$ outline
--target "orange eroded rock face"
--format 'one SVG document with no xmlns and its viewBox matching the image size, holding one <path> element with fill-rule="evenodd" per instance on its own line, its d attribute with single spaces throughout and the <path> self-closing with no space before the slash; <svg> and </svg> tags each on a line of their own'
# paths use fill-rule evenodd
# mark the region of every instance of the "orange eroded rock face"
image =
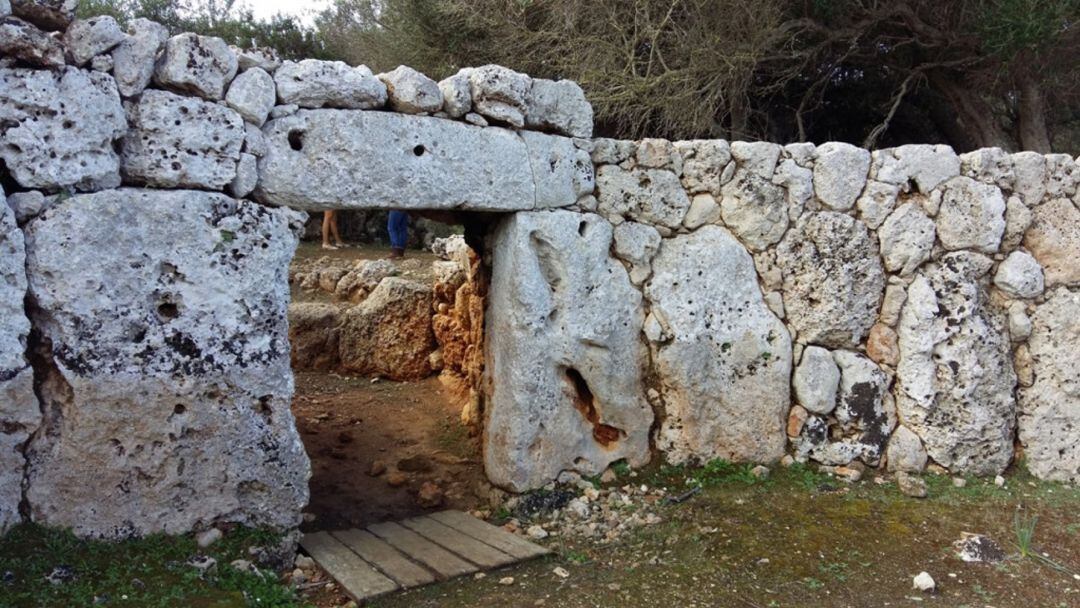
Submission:
<svg viewBox="0 0 1080 608">
<path fill-rule="evenodd" d="M 469 404 L 479 397 L 484 365 L 483 325 L 487 286 L 479 258 L 471 249 L 468 254 L 469 266 L 466 275 L 459 275 L 448 282 L 437 283 L 435 287 L 435 313 L 432 319 L 432 326 L 436 340 L 442 350 L 443 368 L 439 378 L 461 401 L 463 406 Z M 479 422 L 478 417 L 470 422 Z"/>
</svg>

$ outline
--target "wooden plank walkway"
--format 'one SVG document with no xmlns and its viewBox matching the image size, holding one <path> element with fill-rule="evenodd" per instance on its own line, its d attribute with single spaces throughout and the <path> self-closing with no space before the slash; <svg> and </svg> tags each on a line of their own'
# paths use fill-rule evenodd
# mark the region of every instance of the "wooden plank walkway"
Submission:
<svg viewBox="0 0 1080 608">
<path fill-rule="evenodd" d="M 497 568 L 548 554 L 547 549 L 459 511 L 446 511 L 395 523 L 390 522 L 372 525 L 365 530 L 356 529 L 305 534 L 300 545 L 357 603 L 397 590 L 415 587 L 484 570 Z"/>
</svg>

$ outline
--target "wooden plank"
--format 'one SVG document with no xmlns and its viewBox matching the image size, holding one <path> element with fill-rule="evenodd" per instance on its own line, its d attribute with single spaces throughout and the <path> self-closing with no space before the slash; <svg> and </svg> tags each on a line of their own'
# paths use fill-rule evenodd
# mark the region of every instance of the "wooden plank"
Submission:
<svg viewBox="0 0 1080 608">
<path fill-rule="evenodd" d="M 425 516 L 410 519 L 403 521 L 402 525 L 468 560 L 485 568 L 495 568 L 509 564 L 514 563 L 517 559 L 444 524 Z"/>
<path fill-rule="evenodd" d="M 436 572 L 440 577 L 447 578 L 469 574 L 480 570 L 477 566 L 450 552 L 420 535 L 395 523 L 388 522 L 369 526 L 367 530 L 385 541 L 411 558 L 427 566 Z"/>
<path fill-rule="evenodd" d="M 399 585 L 376 570 L 350 549 L 326 532 L 319 532 L 304 535 L 300 543 L 301 547 L 358 602 L 386 593 L 397 590 Z"/>
<path fill-rule="evenodd" d="M 337 531 L 330 533 L 364 559 L 404 588 L 408 588 L 425 585 L 433 582 L 437 579 L 432 572 L 410 560 L 389 544 L 366 531 L 352 529 L 343 531 Z"/>
<path fill-rule="evenodd" d="M 520 560 L 532 559 L 550 553 L 548 549 L 460 511 L 449 510 L 429 515 L 432 519 L 485 543 Z"/>
</svg>

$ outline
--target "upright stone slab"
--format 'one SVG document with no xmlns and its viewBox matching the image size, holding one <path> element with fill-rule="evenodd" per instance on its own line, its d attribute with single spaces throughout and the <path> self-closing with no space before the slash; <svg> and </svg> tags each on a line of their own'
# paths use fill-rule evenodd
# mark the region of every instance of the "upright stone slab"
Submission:
<svg viewBox="0 0 1080 608">
<path fill-rule="evenodd" d="M 639 338 L 644 315 L 641 294 L 631 286 L 626 270 L 608 254 L 613 238 L 611 225 L 597 215 L 555 211 L 512 214 L 495 228 L 490 298 L 486 314 L 487 368 L 490 392 L 486 408 L 485 469 L 493 483 L 519 492 L 540 487 L 556 478 L 561 471 L 571 470 L 590 475 L 600 473 L 611 463 L 624 458 L 633 466 L 649 461 L 649 432 L 654 415 L 644 397 L 643 372 L 647 354 Z"/>
<path fill-rule="evenodd" d="M 1080 296 L 1064 288 L 1059 288 L 1048 294 L 1047 302 L 1039 305 L 1032 319 L 1033 330 L 1028 345 L 1031 354 L 1034 384 L 1019 391 L 1019 438 L 1023 445 L 1027 465 L 1031 472 L 1040 478 L 1080 484 L 1080 347 Z"/>
<path fill-rule="evenodd" d="M 305 110 L 268 122 L 264 129 L 269 150 L 259 163 L 260 182 L 255 195 L 264 202 L 306 209 L 346 208 L 449 209 L 488 211 L 533 210 L 537 200 L 537 184 L 546 184 L 543 199 L 547 206 L 572 205 L 583 183 L 579 164 L 573 156 L 557 163 L 532 163 L 530 158 L 548 158 L 540 148 L 545 140 L 555 147 L 565 139 L 534 133 L 527 144 L 514 132 L 498 128 L 483 128 L 436 118 L 381 112 L 321 109 Z"/>
<path fill-rule="evenodd" d="M 790 404 L 791 339 L 785 326 L 764 303 L 751 256 L 728 231 L 717 226 L 705 226 L 692 233 L 665 240 L 652 264 L 653 274 L 644 291 L 652 306 L 652 313 L 666 328 L 666 335 L 652 344 L 653 363 L 667 413 L 657 439 L 657 446 L 673 464 L 722 458 L 735 461 L 772 462 L 782 457 L 786 441 L 784 419 Z"/>
<path fill-rule="evenodd" d="M 1012 459 L 1016 409 L 1013 393 L 1016 384 L 1003 312 L 992 306 L 987 293 L 990 259 L 970 251 L 946 254 L 941 260 L 920 270 L 908 289 L 898 328 L 900 357 L 897 369 L 896 405 L 900 420 L 922 439 L 930 458 L 957 473 L 992 475 L 1002 472 Z"/>
<path fill-rule="evenodd" d="M 30 315 L 48 343 L 52 369 L 43 371 L 44 429 L 30 444 L 27 499 L 34 522 L 69 528 L 81 536 L 113 538 L 158 532 L 181 533 L 219 521 L 283 528 L 296 527 L 308 498 L 309 465 L 290 410 L 293 387 L 287 335 L 288 267 L 304 217 L 290 210 L 268 208 L 208 192 L 123 189 L 75 196 L 35 219 L 26 227 L 30 291 L 36 304 Z"/>
<path fill-rule="evenodd" d="M 0 156 L 14 180 L 23 188 L 55 191 L 66 188 L 88 191 L 117 187 L 120 183 L 119 160 L 112 143 L 123 135 L 127 127 L 123 108 L 113 79 L 108 74 L 81 71 L 71 66 L 57 71 L 18 69 L 0 69 L 0 122 L 4 127 Z"/>
<path fill-rule="evenodd" d="M 22 486 L 26 462 L 22 449 L 30 434 L 36 430 L 40 422 L 41 411 L 33 390 L 33 373 L 25 357 L 30 324 L 24 312 L 24 302 L 27 287 L 23 233 L 17 228 L 13 212 L 8 207 L 0 189 L 0 534 L 21 520 L 19 507 L 22 497 Z"/>
</svg>

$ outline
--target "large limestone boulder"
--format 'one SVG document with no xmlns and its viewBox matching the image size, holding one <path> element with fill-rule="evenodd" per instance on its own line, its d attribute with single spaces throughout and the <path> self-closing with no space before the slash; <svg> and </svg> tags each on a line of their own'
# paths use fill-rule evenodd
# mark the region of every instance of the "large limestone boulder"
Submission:
<svg viewBox="0 0 1080 608">
<path fill-rule="evenodd" d="M 1080 283 L 1080 210 L 1069 199 L 1052 199 L 1035 208 L 1032 222 L 1024 237 L 1023 245 L 1036 259 L 1044 269 L 1046 288 L 1061 285 L 1074 286 Z"/>
<path fill-rule="evenodd" d="M 122 189 L 72 197 L 31 222 L 26 229 L 29 284 L 35 303 L 31 315 L 44 340 L 41 395 L 48 415 L 28 449 L 27 502 L 34 522 L 69 528 L 79 535 L 112 538 L 160 532 L 175 534 L 221 521 L 279 528 L 295 528 L 308 497 L 309 464 L 289 410 L 293 389 L 287 333 L 288 267 L 304 217 L 288 209 L 272 209 L 208 192 Z M 130 221 L 134 209 L 140 221 Z"/>
<path fill-rule="evenodd" d="M 674 142 L 674 146 L 683 159 L 683 169 L 681 179 L 684 188 L 691 193 L 709 193 L 716 197 L 720 196 L 721 174 L 731 159 L 730 143 L 723 140 L 691 140 Z"/>
<path fill-rule="evenodd" d="M 597 170 L 596 181 L 600 214 L 611 216 L 621 216 L 640 222 L 675 229 L 680 226 L 690 206 L 690 201 L 677 176 L 672 172 L 660 169 L 641 169 L 625 170 L 615 165 L 605 165 Z"/>
<path fill-rule="evenodd" d="M 570 470 L 589 475 L 599 474 L 612 462 L 625 458 L 633 467 L 649 461 L 649 432 L 654 415 L 644 396 L 643 375 L 647 353 L 640 339 L 643 311 L 641 294 L 631 285 L 625 269 L 609 255 L 613 235 L 612 226 L 597 215 L 554 211 L 513 214 L 498 224 L 493 237 L 493 267 L 486 316 L 488 395 L 485 426 L 485 471 L 494 484 L 517 491 L 538 488 L 555 479 L 561 471 Z"/>
<path fill-rule="evenodd" d="M 170 38 L 166 43 L 163 52 L 156 65 L 155 78 L 163 87 L 187 94 L 192 94 L 211 100 L 220 100 L 224 98 L 228 86 L 237 73 L 238 67 L 237 56 L 227 44 L 219 38 L 199 35 L 192 33 L 185 33 Z"/>
<path fill-rule="evenodd" d="M 1049 294 L 1046 302 L 1038 306 L 1032 320 L 1033 329 L 1028 345 L 1031 355 L 1034 384 L 1019 391 L 1019 438 L 1023 446 L 1028 469 L 1039 478 L 1076 483 L 1080 483 L 1080 349 L 1076 348 L 1080 340 L 1080 296 L 1062 287 Z"/>
<path fill-rule="evenodd" d="M 22 519 L 19 510 L 26 462 L 23 450 L 26 441 L 40 424 L 41 410 L 33 390 L 33 373 L 26 359 L 27 343 L 30 325 L 23 309 L 27 286 L 23 233 L 16 226 L 14 215 L 4 202 L 4 192 L 0 189 L 0 535 Z"/>
<path fill-rule="evenodd" d="M 76 66 L 84 66 L 97 55 L 107 52 L 124 41 L 125 35 L 113 16 L 103 15 L 84 20 L 78 20 L 71 24 L 64 35 L 64 45 Z"/>
<path fill-rule="evenodd" d="M 542 79 L 533 79 L 527 98 L 526 124 L 531 128 L 548 130 L 571 137 L 588 138 L 592 137 L 593 125 L 593 110 L 584 93 L 578 84 L 569 80 L 554 81 Z"/>
<path fill-rule="evenodd" d="M 119 160 L 112 144 L 125 133 L 127 125 L 117 90 L 111 76 L 97 72 L 87 72 L 70 67 L 57 72 L 21 69 L 0 69 L 0 123 L 5 124 L 4 145 L 0 145 L 0 155 L 12 177 L 22 188 L 52 191 L 69 188 L 85 191 L 116 187 L 120 183 Z"/>
<path fill-rule="evenodd" d="M 260 161 L 260 182 L 256 194 L 264 202 L 308 209 L 342 208 L 443 209 L 505 211 L 534 209 L 539 199 L 547 206 L 572 205 L 583 188 L 591 188 L 590 170 L 582 165 L 583 156 L 569 152 L 567 139 L 536 133 L 525 139 L 504 129 L 478 127 L 431 117 L 409 116 L 396 113 L 335 110 L 301 110 L 295 114 L 268 122 L 264 129 L 269 151 Z M 558 162 L 537 162 L 544 158 Z"/>
<path fill-rule="evenodd" d="M 804 215 L 777 248 L 777 263 L 782 271 L 785 309 L 789 323 L 797 330 L 799 342 L 835 348 L 855 348 L 862 342 L 875 322 L 883 293 L 885 280 L 877 242 L 861 222 L 845 214 L 825 211 Z"/>
<path fill-rule="evenodd" d="M 943 247 L 949 251 L 968 249 L 991 255 L 998 251 L 1006 226 L 1005 218 L 1006 202 L 1000 190 L 995 186 L 979 182 L 967 177 L 960 176 L 947 181 L 942 187 L 944 192 L 939 212 L 936 217 L 937 233 Z"/>
<path fill-rule="evenodd" d="M 237 113 L 222 105 L 158 90 L 147 90 L 130 109 L 131 128 L 122 143 L 122 168 L 125 178 L 132 182 L 163 188 L 188 187 L 220 190 L 235 179 L 245 132 L 243 120 Z"/>
<path fill-rule="evenodd" d="M 395 111 L 410 114 L 433 113 L 439 111 L 443 104 L 443 94 L 436 82 L 413 68 L 401 65 L 390 72 L 378 75 L 379 80 L 386 86 L 390 108 Z"/>
<path fill-rule="evenodd" d="M 992 266 L 990 259 L 975 253 L 959 252 L 949 254 L 919 272 L 909 287 L 898 327 L 900 358 L 897 368 L 896 407 L 905 426 L 921 437 L 930 458 L 958 473 L 992 475 L 1002 472 L 1012 459 L 1016 409 L 1013 393 L 1016 383 L 1003 312 L 994 307 L 987 295 L 988 274 Z"/>
<path fill-rule="evenodd" d="M 13 58 L 38 67 L 62 67 L 65 62 L 64 49 L 55 39 L 30 24 L 15 17 L 0 17 L 0 55 Z"/>
<path fill-rule="evenodd" d="M 791 339 L 785 326 L 764 303 L 751 256 L 728 231 L 718 226 L 705 226 L 688 235 L 681 235 L 664 241 L 652 264 L 653 276 L 644 289 L 655 317 L 661 318 L 667 334 L 652 344 L 654 369 L 667 414 L 657 438 L 657 446 L 673 464 L 691 461 L 705 462 L 717 458 L 737 461 L 772 462 L 782 457 L 785 444 L 785 417 L 790 403 Z"/>
<path fill-rule="evenodd" d="M 343 62 L 307 59 L 298 62 L 286 61 L 274 73 L 278 98 L 281 104 L 295 104 L 303 108 L 322 108 L 375 109 L 384 106 L 387 100 L 387 87 L 364 65 L 352 67 Z"/>
<path fill-rule="evenodd" d="M 469 68 L 465 71 L 469 79 L 473 111 L 487 118 L 518 128 L 525 127 L 525 114 L 527 110 L 527 97 L 533 81 L 529 76 L 498 65 L 486 65 L 475 68 Z"/>
<path fill-rule="evenodd" d="M 227 105 L 236 111 L 247 121 L 257 126 L 262 126 L 276 102 L 276 86 L 272 76 L 261 68 L 252 68 L 243 72 L 232 81 L 225 98 Z"/>
<path fill-rule="evenodd" d="M 10 3 L 13 14 L 31 23 L 40 28 L 53 31 L 66 29 L 73 22 L 80 0 L 11 0 Z"/>
<path fill-rule="evenodd" d="M 789 214 L 785 189 L 772 182 L 772 169 L 769 162 L 760 165 L 769 169 L 755 170 L 756 163 L 744 163 L 735 173 L 732 180 L 722 186 L 721 213 L 723 221 L 750 250 L 757 253 L 780 241 L 789 225 Z"/>
<path fill-rule="evenodd" d="M 354 373 L 381 376 L 396 380 L 416 380 L 432 374 L 429 358 L 436 346 L 431 324 L 433 295 L 431 286 L 398 277 L 387 277 L 358 305 L 346 311 L 340 331 L 339 354 L 342 368 Z"/>
<path fill-rule="evenodd" d="M 113 74 L 120 94 L 125 97 L 131 97 L 139 94 L 148 86 L 152 79 L 157 55 L 168 39 L 168 31 L 166 27 L 158 23 L 142 18 L 137 18 L 128 23 L 128 36 L 112 51 L 113 65 Z"/>
<path fill-rule="evenodd" d="M 890 149 L 874 152 L 874 178 L 881 182 L 898 186 L 905 191 L 909 191 L 912 184 L 918 192 L 926 194 L 946 181 L 960 174 L 961 164 L 960 157 L 947 145 L 911 144 Z"/>
</svg>

